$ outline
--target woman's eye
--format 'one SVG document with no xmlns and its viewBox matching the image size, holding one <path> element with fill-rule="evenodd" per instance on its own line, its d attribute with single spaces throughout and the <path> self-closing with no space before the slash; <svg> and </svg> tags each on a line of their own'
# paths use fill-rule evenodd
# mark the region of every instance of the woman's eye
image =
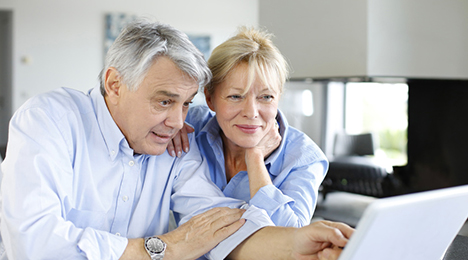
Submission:
<svg viewBox="0 0 468 260">
<path fill-rule="evenodd" d="M 240 95 L 231 95 L 227 97 L 234 100 L 242 99 L 241 98 L 243 97 Z"/>
<path fill-rule="evenodd" d="M 275 98 L 274 97 L 273 95 L 263 95 L 265 96 L 261 96 L 260 99 L 263 101 L 271 101 Z"/>
</svg>

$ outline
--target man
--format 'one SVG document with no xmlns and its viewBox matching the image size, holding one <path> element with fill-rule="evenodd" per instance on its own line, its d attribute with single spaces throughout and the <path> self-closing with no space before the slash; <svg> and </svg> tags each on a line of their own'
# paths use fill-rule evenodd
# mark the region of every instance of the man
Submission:
<svg viewBox="0 0 468 260">
<path fill-rule="evenodd" d="M 353 230 L 342 224 L 322 222 L 300 229 L 271 227 L 271 222 L 263 211 L 240 201 L 223 197 L 222 192 L 208 180 L 208 167 L 193 144 L 190 152 L 176 159 L 165 152 L 168 143 L 183 125 L 189 104 L 197 92 L 199 85 L 208 82 L 211 75 L 202 56 L 183 34 L 169 26 L 145 21 L 137 21 L 127 27 L 117 39 L 107 54 L 105 68 L 101 74 L 101 86 L 90 90 L 87 95 L 73 90 L 62 88 L 31 99 L 16 112 L 10 123 L 8 153 L 2 166 L 4 177 L 2 185 L 2 212 L 1 233 L 5 250 L 3 258 L 18 259 L 196 259 L 204 254 L 211 259 L 223 259 L 229 255 L 235 259 L 284 259 L 289 256 L 299 259 L 305 255 L 336 258 Z M 181 226 L 168 233 L 169 209 L 173 211 Z"/>
</svg>

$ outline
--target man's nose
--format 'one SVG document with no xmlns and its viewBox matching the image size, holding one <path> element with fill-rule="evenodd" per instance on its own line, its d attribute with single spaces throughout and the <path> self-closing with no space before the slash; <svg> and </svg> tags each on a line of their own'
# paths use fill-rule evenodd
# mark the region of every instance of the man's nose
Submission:
<svg viewBox="0 0 468 260">
<path fill-rule="evenodd" d="M 165 121 L 166 126 L 170 127 L 174 129 L 179 130 L 183 127 L 184 121 L 184 112 L 182 107 L 173 107 L 169 112 Z"/>
</svg>

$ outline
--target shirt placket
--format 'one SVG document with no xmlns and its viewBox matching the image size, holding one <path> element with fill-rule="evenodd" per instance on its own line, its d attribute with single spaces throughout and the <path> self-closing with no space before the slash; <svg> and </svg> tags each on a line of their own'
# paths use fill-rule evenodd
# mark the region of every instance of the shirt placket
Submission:
<svg viewBox="0 0 468 260">
<path fill-rule="evenodd" d="M 116 204 L 116 208 L 114 221 L 111 230 L 111 232 L 117 235 L 126 237 L 128 232 L 128 227 L 130 222 L 131 214 L 133 209 L 134 197 L 136 193 L 137 184 L 141 165 L 138 161 L 131 157 L 127 157 L 121 160 L 124 166 L 124 172 Z"/>
</svg>

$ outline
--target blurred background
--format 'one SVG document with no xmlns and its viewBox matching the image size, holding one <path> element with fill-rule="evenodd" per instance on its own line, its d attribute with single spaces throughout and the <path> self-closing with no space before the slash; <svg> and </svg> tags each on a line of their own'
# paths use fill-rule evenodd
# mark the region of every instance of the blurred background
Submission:
<svg viewBox="0 0 468 260">
<path fill-rule="evenodd" d="M 368 191 L 368 186 L 351 190 L 352 176 L 343 176 L 341 168 L 331 165 L 328 182 L 330 190 L 342 190 L 379 197 L 396 194 L 458 185 L 468 183 L 468 167 L 464 162 L 468 156 L 467 120 L 468 106 L 468 1 L 450 0 L 443 1 L 431 0 L 307 0 L 205 0 L 201 1 L 185 0 L 162 1 L 158 0 L 89 0 L 75 1 L 53 0 L 0 0 L 0 146 L 5 147 L 7 140 L 7 125 L 12 113 L 30 97 L 60 87 L 68 87 L 85 91 L 96 86 L 106 50 L 114 37 L 125 22 L 139 16 L 149 17 L 170 24 L 188 34 L 190 38 L 208 57 L 212 49 L 235 33 L 237 27 L 243 25 L 266 28 L 275 35 L 274 41 L 290 63 L 292 72 L 280 105 L 290 124 L 305 132 L 321 147 L 332 163 L 339 162 L 336 154 L 337 136 L 344 133 L 348 135 L 372 134 L 371 154 L 348 154 L 373 160 L 364 163 L 348 162 L 357 172 L 371 168 L 374 175 L 369 182 L 378 183 L 377 191 Z M 200 93 L 196 103 L 204 103 Z"/>
</svg>

